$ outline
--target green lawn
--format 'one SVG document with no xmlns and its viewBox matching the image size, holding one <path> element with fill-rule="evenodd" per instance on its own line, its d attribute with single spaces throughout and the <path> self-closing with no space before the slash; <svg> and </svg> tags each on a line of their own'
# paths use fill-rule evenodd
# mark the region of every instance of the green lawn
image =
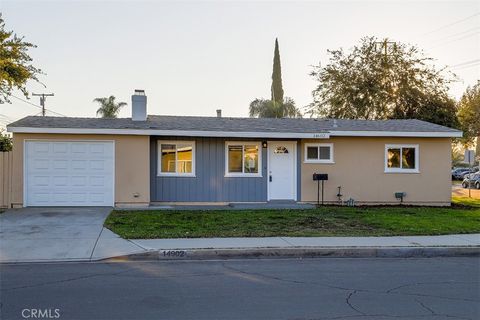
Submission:
<svg viewBox="0 0 480 320">
<path fill-rule="evenodd" d="M 456 196 L 452 197 L 452 204 L 456 206 L 469 206 L 473 207 L 480 208 L 480 199 L 470 198 L 465 196 L 461 197 L 459 196 Z"/>
<path fill-rule="evenodd" d="M 210 211 L 176 211 L 172 210 L 146 211 L 113 211 L 105 222 L 105 226 L 125 238 L 137 239 L 142 238 L 179 238 L 202 237 L 256 237 L 279 236 L 379 236 L 402 235 L 432 235 L 462 233 L 480 233 L 480 200 L 476 202 L 477 207 L 467 206 L 460 198 L 452 208 L 406 207 L 359 207 L 353 208 L 332 206 L 306 210 L 232 210 Z"/>
</svg>

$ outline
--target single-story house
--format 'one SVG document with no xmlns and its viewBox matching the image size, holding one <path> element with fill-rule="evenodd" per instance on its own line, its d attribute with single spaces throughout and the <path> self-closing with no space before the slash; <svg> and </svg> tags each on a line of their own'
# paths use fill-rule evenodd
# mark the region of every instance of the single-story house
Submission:
<svg viewBox="0 0 480 320">
<path fill-rule="evenodd" d="M 147 99 L 143 91 L 139 90 L 132 97 L 132 118 L 115 119 L 29 116 L 8 125 L 7 130 L 13 133 L 13 181 L 11 199 L 12 206 L 144 206 L 154 203 L 262 203 L 278 200 L 302 202 L 316 202 L 318 198 L 318 182 L 313 180 L 313 173 L 328 174 L 328 180 L 324 182 L 324 201 L 333 204 L 352 199 L 358 204 L 398 204 L 402 199 L 404 204 L 446 206 L 451 203 L 451 139 L 463 135 L 459 130 L 417 120 L 393 120 L 377 121 L 306 118 L 302 119 L 240 118 L 221 117 L 221 112 L 215 117 L 146 115 Z M 398 193 L 405 193 L 401 200 Z"/>
</svg>

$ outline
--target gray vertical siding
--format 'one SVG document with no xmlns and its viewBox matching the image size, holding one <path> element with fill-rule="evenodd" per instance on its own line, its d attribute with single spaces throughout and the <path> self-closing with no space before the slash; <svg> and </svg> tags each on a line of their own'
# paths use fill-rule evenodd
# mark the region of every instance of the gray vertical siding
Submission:
<svg viewBox="0 0 480 320">
<path fill-rule="evenodd" d="M 151 137 L 151 201 L 178 202 L 262 202 L 267 201 L 267 149 L 262 147 L 262 177 L 225 177 L 225 138 L 199 138 Z M 157 165 L 158 161 L 157 140 L 194 140 L 196 144 L 195 151 L 195 177 L 173 177 L 157 176 Z M 248 139 L 240 139 L 243 141 L 248 141 Z"/>
</svg>

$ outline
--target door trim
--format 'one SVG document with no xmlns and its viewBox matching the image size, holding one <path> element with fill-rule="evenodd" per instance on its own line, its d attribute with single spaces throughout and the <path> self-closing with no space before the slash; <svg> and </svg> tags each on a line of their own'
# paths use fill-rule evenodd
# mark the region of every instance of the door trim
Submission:
<svg viewBox="0 0 480 320">
<path fill-rule="evenodd" d="M 289 143 L 293 144 L 293 155 L 294 159 L 293 163 L 294 163 L 292 170 L 293 170 L 294 190 L 293 195 L 293 201 L 297 201 L 297 190 L 298 186 L 297 175 L 297 165 L 298 167 L 297 158 L 297 154 L 298 150 L 297 145 L 298 144 L 296 140 L 268 140 L 267 143 L 267 170 L 266 174 L 267 188 L 267 201 L 271 201 L 270 194 L 270 183 L 269 179 L 270 171 L 270 152 L 271 144 L 274 143 Z M 287 200 L 291 200 L 289 199 L 284 199 Z"/>
<path fill-rule="evenodd" d="M 26 148 L 27 142 L 33 142 L 37 141 L 44 142 L 111 142 L 113 147 L 112 154 L 113 152 L 112 171 L 113 169 L 112 182 L 112 207 L 115 207 L 115 196 L 116 190 L 115 186 L 116 176 L 116 141 L 107 139 L 103 140 L 91 139 L 43 139 L 39 138 L 37 139 L 33 138 L 29 138 L 23 140 L 23 186 L 23 190 L 22 201 L 23 207 L 29 207 L 27 200 L 27 174 L 26 170 L 27 166 L 26 155 Z"/>
</svg>

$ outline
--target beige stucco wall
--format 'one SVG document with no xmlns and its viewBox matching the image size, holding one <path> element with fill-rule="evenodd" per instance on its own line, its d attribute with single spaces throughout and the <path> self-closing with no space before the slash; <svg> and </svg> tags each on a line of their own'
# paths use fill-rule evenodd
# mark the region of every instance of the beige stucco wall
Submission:
<svg viewBox="0 0 480 320">
<path fill-rule="evenodd" d="M 313 173 L 325 173 L 329 174 L 329 180 L 325 182 L 325 200 L 329 202 L 337 202 L 338 185 L 342 187 L 343 200 L 351 198 L 364 204 L 392 204 L 400 202 L 394 196 L 394 192 L 407 192 L 403 202 L 409 204 L 434 205 L 449 205 L 451 200 L 451 138 L 388 138 L 346 137 L 332 137 L 331 139 L 311 140 L 303 140 L 301 144 L 301 200 L 306 202 L 317 201 L 317 185 L 312 179 Z M 419 173 L 384 173 L 385 144 L 419 144 Z M 305 142 L 334 143 L 334 164 L 316 164 L 304 163 Z"/>
<path fill-rule="evenodd" d="M 115 205 L 121 206 L 136 205 L 147 205 L 150 201 L 150 141 L 149 136 L 109 135 L 87 135 L 47 134 L 33 134 L 15 133 L 13 136 L 13 161 L 12 204 L 20 207 L 23 203 L 23 147 L 25 139 L 71 140 L 115 140 Z M 138 192 L 138 197 L 133 196 Z"/>
</svg>

